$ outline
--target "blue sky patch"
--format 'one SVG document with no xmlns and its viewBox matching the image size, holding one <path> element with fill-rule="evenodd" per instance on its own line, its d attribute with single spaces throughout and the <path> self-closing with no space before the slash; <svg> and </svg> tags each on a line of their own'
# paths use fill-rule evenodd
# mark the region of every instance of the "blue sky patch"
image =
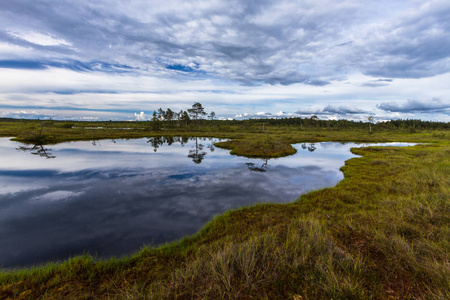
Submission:
<svg viewBox="0 0 450 300">
<path fill-rule="evenodd" d="M 33 61 L 21 60 L 23 61 L 17 60 L 0 60 L 0 68 L 17 69 L 23 69 L 40 70 L 48 68 L 43 64 L 39 62 Z"/>
<path fill-rule="evenodd" d="M 166 66 L 167 69 L 179 71 L 186 72 L 194 72 L 196 71 L 192 68 L 191 67 L 177 64 L 173 64 L 175 65 L 170 65 Z"/>
</svg>

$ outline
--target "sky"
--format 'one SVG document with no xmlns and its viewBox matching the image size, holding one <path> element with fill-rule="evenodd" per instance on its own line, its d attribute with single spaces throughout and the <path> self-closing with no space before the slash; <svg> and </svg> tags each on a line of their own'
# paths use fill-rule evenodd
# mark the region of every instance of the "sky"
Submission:
<svg viewBox="0 0 450 300">
<path fill-rule="evenodd" d="M 0 117 L 88 120 L 147 120 L 156 109 L 186 110 L 199 101 L 208 113 L 214 110 L 217 118 L 230 119 L 317 116 L 321 119 L 367 120 L 370 115 L 377 121 L 396 119 L 417 119 L 450 122 L 450 1 L 394 0 L 348 0 L 290 0 L 217 0 L 201 1 L 98 0 L 94 1 L 38 0 L 0 0 Z"/>
</svg>

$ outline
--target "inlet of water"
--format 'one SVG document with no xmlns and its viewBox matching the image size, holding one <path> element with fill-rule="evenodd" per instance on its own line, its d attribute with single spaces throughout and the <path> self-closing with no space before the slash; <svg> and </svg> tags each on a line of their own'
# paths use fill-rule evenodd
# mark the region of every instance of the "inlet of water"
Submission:
<svg viewBox="0 0 450 300">
<path fill-rule="evenodd" d="M 87 252 L 94 255 L 105 257 L 129 254 L 146 244 L 155 245 L 174 240 L 197 231 L 215 216 L 231 209 L 258 203 L 285 203 L 294 201 L 302 194 L 315 189 L 333 186 L 344 177 L 339 170 L 347 159 L 355 156 L 350 153 L 350 148 L 364 145 L 334 143 L 298 144 L 293 146 L 299 151 L 294 155 L 277 159 L 263 160 L 233 156 L 227 151 L 214 146 L 215 139 L 152 138 L 148 139 L 88 141 L 65 143 L 49 146 L 25 145 L 0 137 L 0 267 L 17 267 L 64 259 Z"/>
</svg>

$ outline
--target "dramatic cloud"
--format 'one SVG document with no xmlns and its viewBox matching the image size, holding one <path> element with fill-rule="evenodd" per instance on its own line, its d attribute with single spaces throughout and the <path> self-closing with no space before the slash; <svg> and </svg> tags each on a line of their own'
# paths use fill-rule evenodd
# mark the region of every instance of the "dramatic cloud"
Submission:
<svg viewBox="0 0 450 300">
<path fill-rule="evenodd" d="M 188 72 L 201 71 L 247 83 L 265 82 L 272 84 L 291 84 L 297 82 L 322 86 L 335 77 L 335 73 L 349 67 L 374 75 L 386 74 L 392 77 L 424 77 L 449 71 L 448 37 L 450 5 L 447 1 L 435 1 L 416 6 L 397 7 L 401 9 L 387 15 L 396 19 L 385 19 L 383 23 L 376 22 L 382 17 L 379 5 L 373 2 L 361 6 L 352 1 L 341 2 L 323 1 L 301 5 L 286 1 L 262 1 L 252 2 L 230 1 L 196 1 L 191 4 L 174 1 L 166 1 L 163 6 L 157 2 L 132 1 L 127 3 L 110 1 L 60 1 L 57 6 L 40 1 L 11 1 L 2 3 L 2 40 L 6 43 L 33 49 L 28 59 L 56 59 L 55 63 L 65 64 L 60 60 L 73 60 L 82 65 L 97 61 L 106 61 L 111 65 L 117 64 L 162 71 L 166 69 Z M 376 9 L 371 16 L 368 9 Z"/>
<path fill-rule="evenodd" d="M 0 1 L 0 110 L 9 114 L 8 107 L 14 106 L 21 110 L 29 110 L 42 100 L 40 95 L 73 95 L 46 107 L 82 108 L 119 110 L 128 107 L 120 119 L 133 119 L 136 111 L 153 109 L 160 106 L 186 109 L 184 105 L 193 101 L 201 101 L 226 118 L 247 112 L 253 116 L 259 111 L 288 115 L 300 107 L 311 110 L 321 107 L 323 113 L 336 113 L 350 116 L 359 113 L 337 108 L 362 104 L 362 111 L 373 110 L 380 103 L 416 98 L 418 93 L 423 99 L 442 98 L 450 91 L 444 85 L 450 71 L 450 2 L 446 0 L 388 1 L 330 1 L 241 1 L 201 0 L 191 1 L 167 0 L 163 3 L 156 1 L 83 0 L 75 1 L 61 0 L 57 2 L 16 0 Z M 26 93 L 31 100 L 10 102 L 11 96 Z M 442 90 L 426 90 L 424 82 L 430 80 Z M 406 91 L 403 86 L 424 86 L 421 91 Z M 84 99 L 88 93 L 91 97 L 87 104 Z M 143 95 L 129 98 L 130 93 Z"/>
<path fill-rule="evenodd" d="M 396 18 L 381 25 L 369 25 L 373 30 L 365 32 L 364 40 L 360 40 L 362 50 L 366 51 L 367 58 L 362 61 L 363 72 L 370 75 L 400 78 L 421 78 L 449 72 L 450 62 L 449 48 L 450 42 L 448 35 L 450 27 L 450 1 L 426 1 L 418 7 L 410 7 L 404 11 L 397 14 Z"/>
<path fill-rule="evenodd" d="M 428 101 L 408 100 L 403 103 L 397 103 L 395 102 L 391 103 L 385 102 L 378 105 L 379 109 L 392 112 L 429 112 L 450 110 L 450 101 L 447 101 L 447 103 L 443 103 L 440 99 L 432 99 Z"/>
</svg>

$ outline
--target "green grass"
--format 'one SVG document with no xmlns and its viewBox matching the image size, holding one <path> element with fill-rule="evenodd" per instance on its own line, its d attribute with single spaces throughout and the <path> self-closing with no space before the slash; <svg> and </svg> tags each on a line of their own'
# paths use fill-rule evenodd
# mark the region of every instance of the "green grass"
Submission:
<svg viewBox="0 0 450 300">
<path fill-rule="evenodd" d="M 445 129 L 438 130 L 409 128 L 410 129 L 399 128 L 385 129 L 380 125 L 380 129 L 373 128 L 371 132 L 358 123 L 353 123 L 357 127 L 349 129 L 321 127 L 277 126 L 265 125 L 264 129 L 257 123 L 250 125 L 244 122 L 230 121 L 231 123 L 220 121 L 210 121 L 200 125 L 196 131 L 194 124 L 183 127 L 178 127 L 176 122 L 172 124 L 163 124 L 158 130 L 154 130 L 151 122 L 78 122 L 56 121 L 26 120 L 5 121 L 0 120 L 0 136 L 7 137 L 14 137 L 15 140 L 32 144 L 52 144 L 69 141 L 86 140 L 115 139 L 138 138 L 162 136 L 196 137 L 211 137 L 229 139 L 229 141 L 219 142 L 217 146 L 231 150 L 231 154 L 253 157 L 267 158 L 284 156 L 294 154 L 296 150 L 290 145 L 294 143 L 331 141 L 339 142 L 431 142 L 446 141 L 450 139 L 449 131 Z"/>
<path fill-rule="evenodd" d="M 269 135 L 276 151 L 268 151 L 261 155 L 275 155 L 283 146 L 278 145 L 302 141 L 316 142 L 324 140 L 343 141 L 403 141 L 432 143 L 403 148 L 387 147 L 358 148 L 351 150 L 362 157 L 349 159 L 342 169 L 346 178 L 335 187 L 319 190 L 300 197 L 294 204 L 262 204 L 230 211 L 216 218 L 196 234 L 157 248 L 144 247 L 140 252 L 124 258 L 104 260 L 85 255 L 61 263 L 20 270 L 0 272 L 0 298 L 45 299 L 91 299 L 95 298 L 124 299 L 450 299 L 450 143 L 446 140 L 447 132 L 425 131 L 413 133 L 399 132 L 382 132 L 371 134 L 361 131 L 298 131 L 275 129 Z M 242 154 L 255 149 L 252 145 L 267 143 L 267 137 L 264 133 L 226 132 L 222 135 L 232 138 L 232 142 L 224 145 Z M 254 152 L 258 155 L 266 148 L 262 147 Z"/>
</svg>

